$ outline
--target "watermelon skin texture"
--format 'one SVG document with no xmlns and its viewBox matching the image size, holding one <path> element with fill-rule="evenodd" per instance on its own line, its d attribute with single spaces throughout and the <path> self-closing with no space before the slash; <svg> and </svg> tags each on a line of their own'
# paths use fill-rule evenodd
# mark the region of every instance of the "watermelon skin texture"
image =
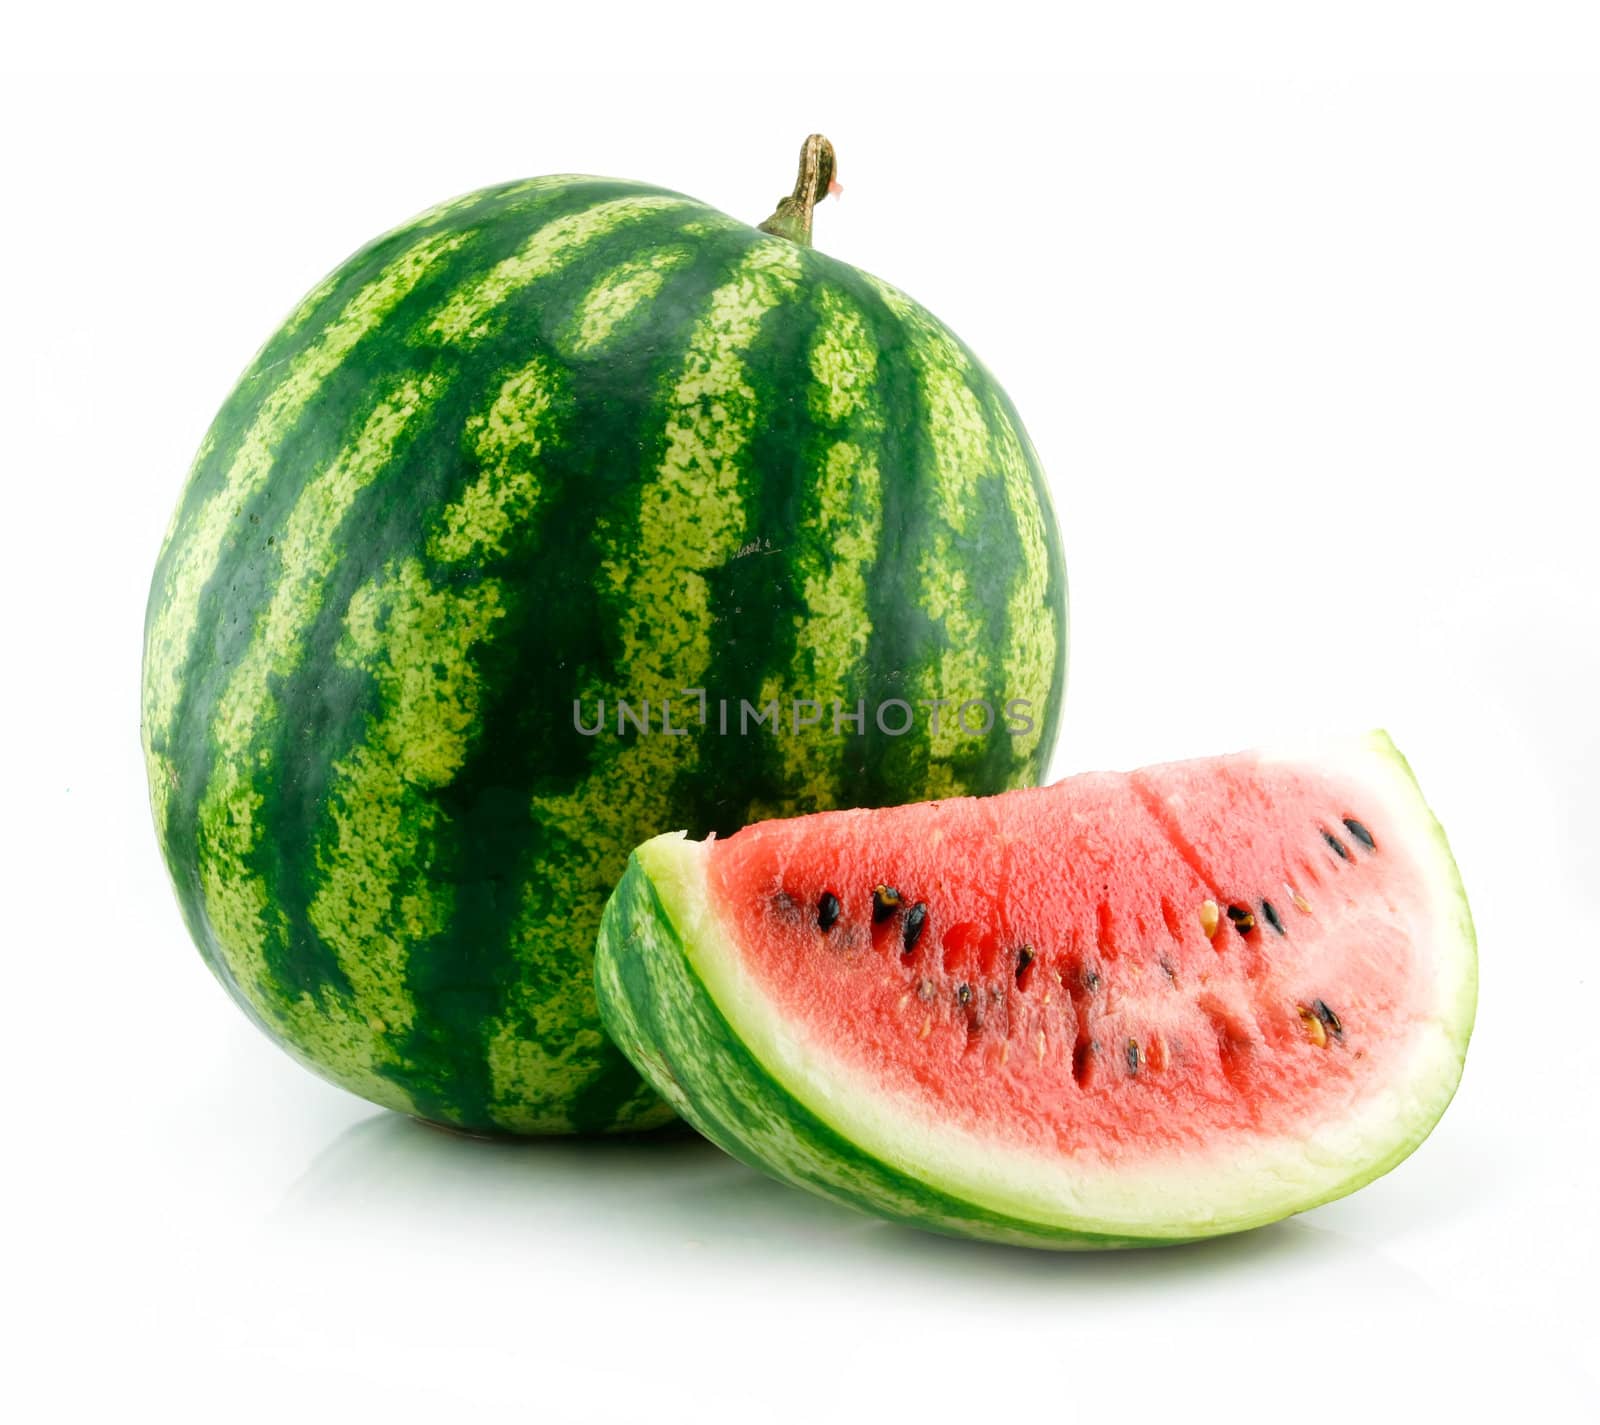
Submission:
<svg viewBox="0 0 1600 1425">
<path fill-rule="evenodd" d="M 487 189 L 433 209 L 355 254 L 308 295 L 245 372 L 202 443 L 151 580 L 143 669 L 142 731 L 156 831 L 189 931 L 214 974 L 257 1024 L 313 1070 L 377 1104 L 471 1131 L 541 1134 L 646 1129 L 672 1115 L 601 1031 L 592 978 L 593 942 L 603 904 L 635 844 L 667 828 L 726 832 L 761 816 L 988 791 L 1037 782 L 1055 737 L 1066 667 L 1066 585 L 1056 526 L 1035 454 L 1006 395 L 965 347 L 915 302 L 856 269 L 662 188 L 560 175 Z M 889 698 L 1027 699 L 1032 729 L 972 736 L 956 725 L 889 736 L 871 713 Z M 809 700 L 869 709 L 861 733 L 721 735 L 716 700 Z M 616 735 L 617 700 L 650 704 L 650 735 Z"/>
<path fill-rule="evenodd" d="M 1403 1120 L 1386 1124 L 1362 1155 L 1331 1167 L 1312 1189 L 1279 1186 L 1268 1172 L 1262 1191 L 1232 1204 L 1197 1200 L 1192 1209 L 1174 1213 L 1168 1200 L 1141 1222 L 1137 1210 L 1113 1220 L 1078 1211 L 1028 1212 L 1022 1191 L 1006 1203 L 971 1192 L 957 1174 L 944 1175 L 937 1153 L 908 1134 L 909 1152 L 867 1143 L 840 1125 L 872 1123 L 871 1108 L 852 1113 L 833 1098 L 802 1033 L 783 1026 L 755 1035 L 742 1028 L 760 1017 L 749 982 L 726 969 L 730 954 L 709 895 L 702 848 L 667 834 L 637 849 L 604 912 L 596 957 L 597 988 L 606 1028 L 644 1075 L 687 1121 L 730 1155 L 782 1182 L 886 1219 L 952 1236 L 1060 1250 L 1172 1245 L 1259 1226 L 1343 1197 L 1390 1171 L 1426 1138 L 1452 1098 L 1463 1067 L 1477 1004 L 1476 939 L 1463 887 L 1442 829 L 1423 800 L 1408 764 L 1386 734 L 1374 733 L 1355 748 L 1425 866 L 1443 912 L 1447 984 L 1442 1014 L 1446 1043 L 1443 1060 Z"/>
</svg>

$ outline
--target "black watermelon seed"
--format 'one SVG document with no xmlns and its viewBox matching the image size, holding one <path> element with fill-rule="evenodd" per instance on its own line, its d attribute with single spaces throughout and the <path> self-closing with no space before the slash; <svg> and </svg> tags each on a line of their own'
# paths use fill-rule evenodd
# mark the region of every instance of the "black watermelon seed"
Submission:
<svg viewBox="0 0 1600 1425">
<path fill-rule="evenodd" d="M 1286 930 L 1276 909 L 1270 901 L 1264 900 L 1261 905 L 1265 918 L 1274 931 L 1281 936 L 1286 935 Z"/>
<path fill-rule="evenodd" d="M 841 903 L 833 893 L 825 891 L 819 899 L 817 920 L 820 928 L 824 931 L 829 930 L 837 921 L 841 912 Z"/>
<path fill-rule="evenodd" d="M 1312 1000 L 1311 1008 L 1323 1025 L 1337 1037 L 1342 1037 L 1342 1024 L 1338 1016 L 1321 998 Z"/>
<path fill-rule="evenodd" d="M 1018 950 L 1016 976 L 1019 985 L 1027 968 L 1031 965 L 1036 957 L 1035 953 L 1031 946 L 1025 945 Z"/>
<path fill-rule="evenodd" d="M 1248 908 L 1235 904 L 1230 904 L 1227 909 L 1227 915 L 1240 935 L 1245 937 L 1255 926 L 1255 916 Z"/>
<path fill-rule="evenodd" d="M 1354 838 L 1368 850 L 1375 850 L 1375 841 L 1370 832 L 1363 823 L 1352 818 L 1344 818 L 1343 824 Z"/>
<path fill-rule="evenodd" d="M 1085 968 L 1082 973 L 1081 980 L 1085 989 L 1092 993 L 1099 989 L 1101 982 L 1101 978 L 1096 970 L 1089 968 Z"/>
<path fill-rule="evenodd" d="M 873 921 L 878 924 L 891 917 L 901 906 L 901 896 L 898 890 L 881 883 L 873 890 Z"/>
<path fill-rule="evenodd" d="M 1136 1075 L 1139 1071 L 1141 1059 L 1140 1048 L 1136 1040 L 1130 1038 L 1127 1042 L 1126 1049 L 1126 1059 L 1130 1073 Z"/>
<path fill-rule="evenodd" d="M 956 993 L 957 1000 L 960 1005 L 965 1006 L 969 1004 L 971 999 L 971 990 L 968 984 L 963 983 L 958 986 Z"/>
<path fill-rule="evenodd" d="M 908 955 L 913 951 L 924 930 L 927 914 L 927 907 L 925 902 L 916 902 L 907 913 L 903 926 L 903 954 Z"/>
<path fill-rule="evenodd" d="M 1330 832 L 1323 830 L 1322 835 L 1325 841 L 1340 859 L 1346 861 L 1350 859 L 1348 851 L 1344 844 Z"/>
</svg>

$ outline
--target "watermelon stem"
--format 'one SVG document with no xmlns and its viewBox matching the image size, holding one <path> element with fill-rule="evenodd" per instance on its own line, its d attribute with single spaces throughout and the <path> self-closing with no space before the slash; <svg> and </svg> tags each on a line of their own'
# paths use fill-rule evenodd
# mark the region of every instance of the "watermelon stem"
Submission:
<svg viewBox="0 0 1600 1425">
<path fill-rule="evenodd" d="M 798 174 L 792 194 L 781 198 L 774 213 L 758 227 L 760 231 L 785 238 L 806 247 L 812 246 L 812 221 L 815 204 L 828 194 L 835 182 L 836 158 L 831 142 L 819 134 L 811 134 L 804 142 L 800 156 Z"/>
</svg>

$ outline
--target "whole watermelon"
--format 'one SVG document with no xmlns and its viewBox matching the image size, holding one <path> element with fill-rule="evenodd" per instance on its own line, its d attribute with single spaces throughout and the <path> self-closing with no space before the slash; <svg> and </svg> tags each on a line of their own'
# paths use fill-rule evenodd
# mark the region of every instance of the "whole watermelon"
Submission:
<svg viewBox="0 0 1600 1425">
<path fill-rule="evenodd" d="M 356 253 L 308 295 L 245 372 L 202 444 L 152 577 L 143 655 L 143 735 L 156 828 L 190 932 L 219 980 L 266 1031 L 315 1071 L 376 1103 L 470 1131 L 562 1134 L 647 1128 L 672 1116 L 602 1033 L 592 983 L 593 942 L 603 906 L 634 845 L 668 828 L 702 835 L 777 814 L 1000 790 L 1037 780 L 1054 738 L 1065 673 L 1065 580 L 1047 489 L 1013 406 L 976 359 L 940 322 L 890 286 L 809 248 L 811 204 L 832 182 L 832 149 L 809 139 L 796 191 L 759 230 L 676 193 L 632 182 L 558 175 L 482 190 L 430 211 Z"/>
</svg>

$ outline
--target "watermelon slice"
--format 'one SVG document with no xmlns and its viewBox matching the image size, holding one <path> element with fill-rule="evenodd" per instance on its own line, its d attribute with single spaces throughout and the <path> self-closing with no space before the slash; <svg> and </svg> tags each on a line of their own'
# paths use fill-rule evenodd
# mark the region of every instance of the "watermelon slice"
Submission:
<svg viewBox="0 0 1600 1425">
<path fill-rule="evenodd" d="M 637 848 L 603 916 L 596 976 L 606 1026 L 642 1074 L 707 1138 L 778 1178 L 893 1218 L 949 1233 L 1046 1246 L 1123 1246 L 1193 1239 L 1261 1225 L 1353 1191 L 1406 1158 L 1439 1119 L 1458 1083 L 1476 1008 L 1476 953 L 1470 911 L 1446 840 L 1393 742 L 1380 733 L 1303 758 L 1253 753 L 1073 778 L 1045 788 L 881 810 L 831 812 L 753 825 L 722 841 L 663 835 Z"/>
</svg>

